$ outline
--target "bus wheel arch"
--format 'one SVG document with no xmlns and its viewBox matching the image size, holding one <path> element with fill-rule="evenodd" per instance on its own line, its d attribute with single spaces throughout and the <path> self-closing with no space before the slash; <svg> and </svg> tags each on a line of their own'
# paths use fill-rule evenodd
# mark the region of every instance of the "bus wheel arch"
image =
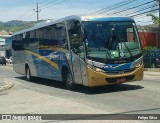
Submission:
<svg viewBox="0 0 160 123">
<path fill-rule="evenodd" d="M 25 64 L 25 75 L 27 80 L 30 81 L 32 80 L 32 78 L 29 66 L 28 64 Z"/>
<path fill-rule="evenodd" d="M 75 88 L 75 84 L 74 83 L 73 78 L 70 71 L 67 66 L 63 66 L 61 70 L 62 77 L 62 81 L 65 82 L 66 88 L 69 90 L 73 90 Z"/>
</svg>

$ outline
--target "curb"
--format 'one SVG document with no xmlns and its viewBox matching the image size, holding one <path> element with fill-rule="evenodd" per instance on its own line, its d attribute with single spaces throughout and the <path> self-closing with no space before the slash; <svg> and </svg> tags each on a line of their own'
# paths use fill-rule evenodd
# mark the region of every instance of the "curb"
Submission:
<svg viewBox="0 0 160 123">
<path fill-rule="evenodd" d="M 3 79 L 3 77 L 0 81 L 0 83 L 4 83 L 1 85 L 0 86 L 0 92 L 6 90 L 7 90 L 13 87 L 14 85 L 15 84 L 11 82 L 6 79 Z"/>
</svg>

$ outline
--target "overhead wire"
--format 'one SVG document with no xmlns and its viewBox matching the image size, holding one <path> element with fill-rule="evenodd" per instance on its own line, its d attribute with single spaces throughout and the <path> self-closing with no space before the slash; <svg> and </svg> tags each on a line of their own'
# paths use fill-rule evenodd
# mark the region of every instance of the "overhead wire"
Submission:
<svg viewBox="0 0 160 123">
<path fill-rule="evenodd" d="M 137 14 L 130 16 L 132 17 L 137 16 L 142 14 L 146 14 L 152 12 L 159 10 L 159 8 L 155 9 L 144 12 Z"/>
<path fill-rule="evenodd" d="M 41 5 L 40 8 L 44 9 L 43 8 L 45 7 L 58 1 L 59 0 L 53 0 L 51 3 L 51 1 L 47 3 Z"/>
<path fill-rule="evenodd" d="M 110 10 L 112 10 L 116 8 L 118 8 L 127 4 L 130 3 L 137 1 L 138 0 L 124 0 L 122 1 L 121 1 L 117 3 L 106 7 L 91 13 L 89 14 L 100 14 Z"/>
<path fill-rule="evenodd" d="M 35 5 L 31 7 L 26 11 L 16 18 L 16 20 L 22 19 L 24 17 L 30 13 L 31 13 Z"/>
<path fill-rule="evenodd" d="M 110 14 L 114 14 L 121 13 L 127 11 L 131 9 L 134 9 L 138 7 L 142 7 L 143 6 L 154 2 L 154 0 L 152 1 L 140 4 L 136 6 L 128 8 L 118 11 L 117 11 L 113 13 L 108 13 Z"/>
<path fill-rule="evenodd" d="M 131 16 L 131 15 L 141 11 L 145 11 L 144 10 L 152 8 L 157 6 L 159 5 L 155 5 L 154 3 L 154 5 L 144 8 L 140 9 L 137 11 L 136 11 L 126 14 L 126 16 Z"/>
<path fill-rule="evenodd" d="M 63 1 L 59 1 L 53 4 L 52 2 L 50 5 L 49 5 L 42 8 L 42 9 L 46 9 L 50 7 L 58 5 L 65 2 L 67 0 L 61 0 Z"/>
</svg>

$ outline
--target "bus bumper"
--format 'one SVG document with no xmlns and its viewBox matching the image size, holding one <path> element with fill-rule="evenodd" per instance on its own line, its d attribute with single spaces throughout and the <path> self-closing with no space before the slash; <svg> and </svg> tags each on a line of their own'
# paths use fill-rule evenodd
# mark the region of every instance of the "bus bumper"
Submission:
<svg viewBox="0 0 160 123">
<path fill-rule="evenodd" d="M 92 69 L 89 67 L 87 67 L 88 81 L 88 85 L 89 87 L 102 86 L 116 84 L 124 83 L 128 82 L 137 81 L 141 81 L 143 79 L 143 75 L 144 67 L 142 64 L 139 68 L 137 68 L 133 71 L 129 73 L 121 74 L 117 74 L 115 75 L 114 73 L 114 75 L 101 72 L 97 72 Z"/>
</svg>

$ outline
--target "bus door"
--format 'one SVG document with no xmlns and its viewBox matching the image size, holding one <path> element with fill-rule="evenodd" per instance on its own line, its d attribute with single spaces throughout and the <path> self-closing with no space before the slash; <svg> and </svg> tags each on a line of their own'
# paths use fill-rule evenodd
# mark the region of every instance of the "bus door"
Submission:
<svg viewBox="0 0 160 123">
<path fill-rule="evenodd" d="M 74 79 L 76 84 L 80 84 L 83 85 L 83 79 L 82 74 L 83 70 L 82 69 L 84 64 L 82 63 L 83 61 L 81 57 L 81 54 L 84 54 L 83 47 L 81 40 L 80 31 L 81 30 L 80 27 L 79 21 L 75 20 L 70 20 L 67 22 L 68 28 L 69 40 L 70 44 L 71 56 L 72 67 L 72 71 L 74 76 Z"/>
</svg>

